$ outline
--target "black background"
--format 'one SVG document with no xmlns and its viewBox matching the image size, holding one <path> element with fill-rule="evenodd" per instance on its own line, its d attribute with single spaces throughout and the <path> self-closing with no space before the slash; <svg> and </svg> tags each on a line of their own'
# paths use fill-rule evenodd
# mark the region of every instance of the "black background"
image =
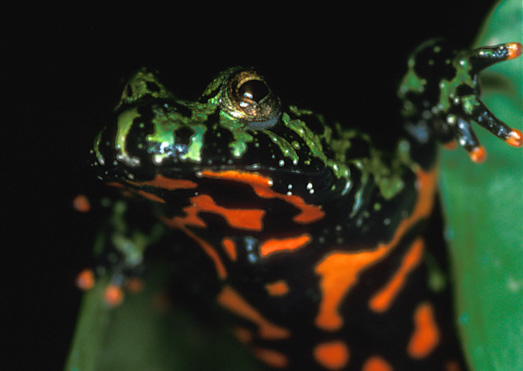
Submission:
<svg viewBox="0 0 523 371">
<path fill-rule="evenodd" d="M 43 369 L 62 370 L 76 320 L 81 294 L 74 286 L 75 274 L 89 262 L 97 222 L 95 217 L 73 212 L 71 199 L 80 192 L 95 196 L 101 192 L 87 165 L 87 155 L 94 136 L 106 124 L 119 97 L 122 80 L 138 67 L 147 66 L 159 69 L 166 82 L 178 96 L 189 99 L 196 98 L 213 76 L 222 68 L 233 65 L 257 66 L 282 99 L 353 122 L 386 125 L 396 118 L 395 88 L 404 71 L 407 54 L 423 40 L 443 35 L 458 47 L 465 47 L 471 43 L 484 17 L 492 5 L 491 1 L 463 0 L 387 2 L 341 2 L 336 5 L 314 2 L 286 3 L 249 2 L 242 5 L 168 2 L 127 5 L 124 9 L 110 9 L 105 5 L 94 6 L 87 2 L 69 1 L 67 5 L 38 7 L 24 3 L 1 13 L 1 23 L 6 28 L 1 37 L 2 93 L 2 224 L 5 238 L 2 246 L 4 269 L 2 319 L 9 325 L 8 335 L 3 334 L 12 349 L 4 360 L 12 361 L 11 370 Z"/>
</svg>

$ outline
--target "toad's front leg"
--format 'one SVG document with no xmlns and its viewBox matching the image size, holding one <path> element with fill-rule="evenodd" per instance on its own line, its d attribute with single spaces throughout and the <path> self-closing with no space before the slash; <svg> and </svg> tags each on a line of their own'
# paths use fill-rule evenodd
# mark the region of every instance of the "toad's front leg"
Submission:
<svg viewBox="0 0 523 371">
<path fill-rule="evenodd" d="M 483 162 L 486 157 L 486 151 L 479 141 L 471 124 L 474 121 L 510 145 L 517 147 L 523 146 L 523 136 L 521 131 L 510 127 L 495 116 L 480 99 L 480 89 L 478 81 L 478 73 L 494 64 L 519 57 L 522 53 L 523 47 L 518 43 L 508 43 L 455 53 L 449 53 L 444 44 L 437 41 L 431 41 L 419 47 L 410 58 L 408 64 L 408 71 L 400 85 L 399 96 L 403 103 L 403 115 L 406 121 L 406 128 L 412 133 L 419 133 L 427 130 L 435 133 L 443 143 L 457 142 L 467 151 L 474 162 Z"/>
</svg>

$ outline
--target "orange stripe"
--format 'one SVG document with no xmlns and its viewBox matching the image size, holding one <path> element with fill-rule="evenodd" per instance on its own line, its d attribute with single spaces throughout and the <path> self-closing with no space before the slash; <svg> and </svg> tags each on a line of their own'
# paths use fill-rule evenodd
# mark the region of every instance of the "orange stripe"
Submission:
<svg viewBox="0 0 523 371">
<path fill-rule="evenodd" d="M 254 188 L 258 188 L 263 189 L 269 188 L 272 184 L 272 179 L 263 176 L 255 172 L 250 172 L 231 170 L 220 171 L 204 170 L 201 174 L 206 177 L 220 179 L 226 179 L 243 183 L 247 184 Z"/>
<path fill-rule="evenodd" d="M 200 210 L 193 205 L 192 205 L 182 208 L 186 215 L 182 217 L 178 216 L 171 218 L 173 219 L 163 218 L 164 222 L 172 228 L 180 228 L 188 225 L 202 228 L 206 228 L 207 226 L 204 221 L 199 218 L 198 213 Z"/>
<path fill-rule="evenodd" d="M 106 185 L 113 187 L 122 188 L 124 187 L 124 185 L 120 183 L 116 182 L 107 182 Z"/>
<path fill-rule="evenodd" d="M 337 330 L 343 325 L 343 319 L 337 310 L 343 299 L 357 282 L 361 273 L 387 256 L 398 243 L 402 237 L 411 226 L 421 219 L 428 216 L 432 209 L 436 184 L 436 171 L 425 172 L 420 169 L 417 173 L 418 181 L 417 185 L 419 195 L 418 200 L 411 215 L 400 223 L 393 237 L 390 242 L 379 244 L 375 250 L 355 252 L 335 251 L 327 255 L 315 268 L 315 272 L 320 276 L 320 286 L 322 297 L 319 307 L 319 312 L 315 320 L 317 326 L 326 330 Z"/>
<path fill-rule="evenodd" d="M 278 368 L 282 368 L 287 367 L 288 361 L 287 357 L 283 354 L 274 350 L 257 347 L 253 347 L 252 350 L 255 356 L 267 364 L 273 367 Z"/>
<path fill-rule="evenodd" d="M 369 306 L 373 311 L 380 312 L 386 311 L 390 306 L 392 302 L 396 297 L 403 286 L 409 273 L 420 263 L 423 253 L 424 244 L 423 239 L 419 238 L 413 244 L 405 256 L 399 269 L 387 284 L 377 293 L 373 296 L 369 302 Z"/>
<path fill-rule="evenodd" d="M 178 228 L 183 231 L 186 235 L 195 241 L 204 251 L 211 259 L 214 263 L 217 274 L 220 279 L 225 279 L 227 276 L 227 272 L 224 264 L 220 257 L 213 247 L 209 243 L 198 236 L 189 229 L 184 225 L 179 225 Z"/>
<path fill-rule="evenodd" d="M 242 229 L 251 230 L 262 230 L 262 219 L 265 212 L 262 210 L 240 209 L 228 209 L 218 206 L 210 196 L 206 195 L 202 195 L 191 198 L 192 206 L 194 208 L 198 211 L 204 211 L 219 214 L 225 218 L 230 226 Z"/>
<path fill-rule="evenodd" d="M 263 228 L 262 221 L 265 212 L 263 210 L 251 209 L 226 209 L 215 204 L 213 199 L 207 195 L 199 195 L 190 199 L 192 204 L 183 209 L 186 215 L 182 217 L 177 216 L 167 221 L 167 224 L 174 228 L 178 228 L 181 225 L 190 225 L 200 227 L 206 227 L 205 222 L 197 215 L 202 211 L 213 213 L 223 216 L 231 227 L 248 230 L 255 230 L 259 231 Z"/>
<path fill-rule="evenodd" d="M 229 257 L 232 261 L 236 261 L 237 260 L 237 256 L 236 245 L 232 239 L 227 237 L 226 237 L 222 239 L 222 247 L 223 245 L 225 251 Z"/>
<path fill-rule="evenodd" d="M 213 260 L 218 276 L 222 279 L 226 278 L 227 274 L 225 267 L 220 257 L 213 247 L 206 241 L 199 237 L 188 229 L 187 226 L 194 226 L 203 228 L 207 227 L 206 223 L 198 216 L 199 212 L 204 211 L 218 214 L 223 216 L 229 224 L 234 227 L 249 230 L 262 230 L 262 219 L 264 214 L 264 210 L 227 209 L 216 205 L 211 197 L 207 195 L 199 195 L 190 199 L 192 204 L 184 208 L 185 216 L 176 216 L 170 219 L 166 218 L 162 218 L 163 222 L 167 225 L 173 228 L 178 228 L 185 232 L 188 236 L 198 243 L 211 259 Z M 232 260 L 235 256 L 235 251 L 229 251 Z M 225 248 L 231 245 L 226 242 Z"/>
<path fill-rule="evenodd" d="M 227 276 L 227 272 L 223 263 L 220 257 L 213 247 L 209 243 L 198 236 L 186 227 L 189 225 L 201 227 L 206 227 L 206 225 L 197 215 L 198 209 L 191 206 L 184 208 L 187 216 L 183 217 L 177 216 L 171 219 L 162 216 L 161 219 L 164 223 L 172 228 L 177 228 L 181 230 L 189 237 L 195 241 L 211 259 L 214 263 L 217 274 L 220 279 L 225 279 Z"/>
<path fill-rule="evenodd" d="M 276 325 L 267 320 L 246 301 L 241 295 L 228 285 L 225 285 L 222 289 L 217 298 L 218 303 L 228 310 L 257 324 L 258 326 L 258 337 L 265 339 L 284 339 L 290 336 L 289 330 Z"/>
<path fill-rule="evenodd" d="M 151 186 L 156 188 L 160 188 L 168 190 L 185 189 L 189 189 L 196 188 L 197 184 L 193 181 L 182 179 L 175 179 L 167 178 L 161 175 L 157 175 L 154 179 L 149 181 L 137 182 L 126 179 L 124 179 L 125 183 L 137 186 Z M 143 197 L 153 201 L 161 203 L 165 203 L 165 200 L 158 196 L 152 193 L 145 190 L 140 189 L 138 190 L 131 190 L 137 193 Z M 125 186 L 117 182 L 111 182 L 106 184 L 108 185 L 118 187 L 123 187 Z"/>
<path fill-rule="evenodd" d="M 318 344 L 314 349 L 313 354 L 316 361 L 327 370 L 340 370 L 346 366 L 349 360 L 349 350 L 345 343 L 341 341 L 333 341 Z"/>
<path fill-rule="evenodd" d="M 293 220 L 299 223 L 311 223 L 323 218 L 325 214 L 321 209 L 321 206 L 307 204 L 301 197 L 293 195 L 286 195 L 276 192 L 270 188 L 272 185 L 272 179 L 260 175 L 256 173 L 252 173 L 232 170 L 215 172 L 213 171 L 208 170 L 202 171 L 202 175 L 209 178 L 226 179 L 243 183 L 250 185 L 255 193 L 260 197 L 265 198 L 276 198 L 281 199 L 296 207 L 300 210 L 300 214 L 296 215 Z"/>
<path fill-rule="evenodd" d="M 393 369 L 391 365 L 380 357 L 378 356 L 374 356 L 369 358 L 368 358 L 364 364 L 361 371 L 393 371 Z"/>
<path fill-rule="evenodd" d="M 417 307 L 414 316 L 414 324 L 415 328 L 408 345 L 407 352 L 413 358 L 420 359 L 425 357 L 431 353 L 437 345 L 439 343 L 440 335 L 438 327 L 435 321 L 433 309 L 431 304 L 424 302 Z"/>
<path fill-rule="evenodd" d="M 165 200 L 153 194 L 143 190 L 131 190 L 137 193 L 143 197 L 152 201 L 158 202 L 161 203 L 165 203 Z"/>
<path fill-rule="evenodd" d="M 133 185 L 140 186 L 146 185 L 164 189 L 168 190 L 185 189 L 192 189 L 197 187 L 196 183 L 192 181 L 183 179 L 174 179 L 165 177 L 161 175 L 157 175 L 154 179 L 149 181 L 137 182 L 126 179 L 125 178 L 125 182 Z"/>
<path fill-rule="evenodd" d="M 357 282 L 359 275 L 363 270 L 379 261 L 387 254 L 389 249 L 386 247 L 382 247 L 374 251 L 354 253 L 335 252 L 330 254 L 319 263 L 315 269 L 316 273 L 321 276 L 320 287 L 322 294 L 322 298 L 320 303 L 319 312 L 315 320 L 315 324 L 319 327 L 325 330 L 335 330 L 340 328 L 343 324 L 343 317 L 338 313 L 338 308 L 343 298 Z"/>
<path fill-rule="evenodd" d="M 289 288 L 287 283 L 283 280 L 279 280 L 274 282 L 266 284 L 265 287 L 270 296 L 282 296 L 286 295 L 289 291 Z"/>
<path fill-rule="evenodd" d="M 304 247 L 311 241 L 311 237 L 307 234 L 303 234 L 303 235 L 295 237 L 284 239 L 271 239 L 264 241 L 260 247 L 260 254 L 262 257 L 266 257 L 272 254 L 280 252 L 290 252 Z"/>
</svg>

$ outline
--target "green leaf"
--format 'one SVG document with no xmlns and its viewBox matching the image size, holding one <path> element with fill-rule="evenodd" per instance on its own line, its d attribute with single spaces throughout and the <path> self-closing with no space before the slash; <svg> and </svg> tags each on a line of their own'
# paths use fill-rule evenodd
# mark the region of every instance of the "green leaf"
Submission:
<svg viewBox="0 0 523 371">
<path fill-rule="evenodd" d="M 448 222 L 458 307 L 459 325 L 469 361 L 475 370 L 501 370 L 506 371 L 523 369 L 523 152 L 521 148 L 513 148 L 479 128 L 477 133 L 488 152 L 487 161 L 480 165 L 474 164 L 459 150 L 443 153 L 441 182 L 442 194 Z M 514 128 L 523 129 L 523 91 L 523 59 L 519 58 L 493 66 L 480 76 L 484 82 L 482 99 L 495 115 Z M 474 46 L 492 45 L 508 42 L 522 42 L 522 0 L 507 0 L 499 3 L 490 14 Z"/>
</svg>

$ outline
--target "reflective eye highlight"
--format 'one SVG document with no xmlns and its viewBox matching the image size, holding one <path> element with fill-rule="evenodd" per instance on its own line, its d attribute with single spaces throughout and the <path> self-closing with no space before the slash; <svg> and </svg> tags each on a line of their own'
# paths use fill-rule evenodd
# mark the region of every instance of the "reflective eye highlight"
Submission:
<svg viewBox="0 0 523 371">
<path fill-rule="evenodd" d="M 259 80 L 250 80 L 240 85 L 238 89 L 238 94 L 240 97 L 252 102 L 259 103 L 270 94 L 270 90 L 265 83 Z"/>
</svg>

